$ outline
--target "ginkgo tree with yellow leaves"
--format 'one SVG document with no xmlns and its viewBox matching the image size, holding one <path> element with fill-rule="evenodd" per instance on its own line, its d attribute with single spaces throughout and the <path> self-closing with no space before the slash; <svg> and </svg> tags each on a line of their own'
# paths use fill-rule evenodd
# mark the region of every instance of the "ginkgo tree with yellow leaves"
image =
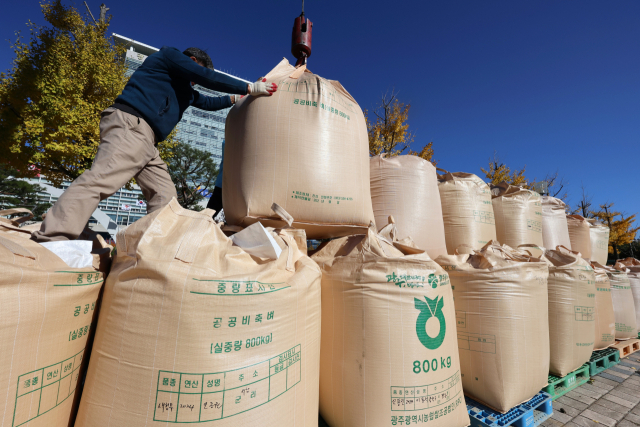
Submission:
<svg viewBox="0 0 640 427">
<path fill-rule="evenodd" d="M 57 187 L 66 180 L 74 180 L 90 167 L 100 141 L 99 125 L 101 112 L 112 104 L 127 82 L 123 57 L 126 47 L 116 45 L 106 36 L 110 19 L 96 22 L 81 14 L 73 6 L 64 6 L 60 0 L 46 0 L 40 5 L 47 25 L 41 26 L 28 22 L 29 40 L 25 41 L 18 31 L 18 39 L 11 45 L 15 55 L 11 69 L 0 75 L 0 149 L 3 153 L 2 160 L 25 176 L 41 173 Z M 168 156 L 175 141 L 171 137 L 159 145 L 162 157 Z"/>
<path fill-rule="evenodd" d="M 528 186 L 528 181 L 525 176 L 526 166 L 521 169 L 517 169 L 511 170 L 506 164 L 501 161 L 495 152 L 493 158 L 489 160 L 488 169 L 482 168 L 481 169 L 485 176 L 489 181 L 490 184 L 496 185 L 505 182 L 511 185 L 521 186 L 527 188 Z"/>
<path fill-rule="evenodd" d="M 410 150 L 411 145 L 414 141 L 415 135 L 409 130 L 408 119 L 409 112 L 411 105 L 400 102 L 397 98 L 397 93 L 393 92 L 382 96 L 380 102 L 372 112 L 373 116 L 369 118 L 369 110 L 364 111 L 369 140 L 369 154 L 373 156 L 385 153 L 390 157 L 400 155 L 404 153 L 420 157 L 436 165 L 438 163 L 433 159 L 434 153 L 433 146 L 433 142 L 429 142 L 418 152 Z"/>
<path fill-rule="evenodd" d="M 626 216 L 620 212 L 612 210 L 614 203 L 609 202 L 599 205 L 601 210 L 593 212 L 593 216 L 609 227 L 609 253 L 613 256 L 612 261 L 619 259 L 619 250 L 621 246 L 631 244 L 634 240 L 637 233 L 640 229 L 640 227 L 634 227 L 636 214 Z"/>
<path fill-rule="evenodd" d="M 568 199 L 568 194 L 565 189 L 566 183 L 565 179 L 559 176 L 559 172 L 548 174 L 540 181 L 536 179 L 531 180 L 526 177 L 526 165 L 520 169 L 512 169 L 500 160 L 496 152 L 494 152 L 494 156 L 489 160 L 488 169 L 481 168 L 481 170 L 490 184 L 495 185 L 505 182 L 511 185 L 519 186 L 531 190 L 537 191 L 537 184 L 541 183 L 545 183 L 549 195 L 565 201 Z"/>
</svg>

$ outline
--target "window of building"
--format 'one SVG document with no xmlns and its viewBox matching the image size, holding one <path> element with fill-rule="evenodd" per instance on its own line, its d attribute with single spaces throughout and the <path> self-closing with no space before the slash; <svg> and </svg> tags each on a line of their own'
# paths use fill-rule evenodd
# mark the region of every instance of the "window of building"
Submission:
<svg viewBox="0 0 640 427">
<path fill-rule="evenodd" d="M 200 134 L 202 136 L 203 136 L 214 139 L 218 139 L 218 137 L 213 131 L 209 130 L 201 129 Z"/>
</svg>

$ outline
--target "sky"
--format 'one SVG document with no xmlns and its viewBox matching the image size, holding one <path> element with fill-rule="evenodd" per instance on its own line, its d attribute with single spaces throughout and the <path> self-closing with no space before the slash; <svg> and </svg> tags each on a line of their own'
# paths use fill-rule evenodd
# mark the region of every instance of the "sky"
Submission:
<svg viewBox="0 0 640 427">
<path fill-rule="evenodd" d="M 386 91 L 397 90 L 400 101 L 411 104 L 408 124 L 415 133 L 414 151 L 432 140 L 439 168 L 481 174 L 495 152 L 510 168 L 526 167 L 528 178 L 542 178 L 557 171 L 568 182 L 569 204 L 574 207 L 581 198 L 583 185 L 595 204 L 614 201 L 616 209 L 628 214 L 640 213 L 640 48 L 640 0 L 597 1 L 511 1 L 363 1 L 306 0 L 305 14 L 313 23 L 313 50 L 307 67 L 319 76 L 340 81 L 364 109 L 373 109 Z M 111 31 L 156 47 L 167 45 L 182 49 L 192 46 L 207 49 L 216 68 L 250 80 L 263 76 L 284 57 L 294 62 L 290 49 L 292 22 L 300 13 L 300 0 L 246 1 L 87 0 L 96 17 L 103 1 L 110 7 Z M 15 30 L 25 30 L 27 20 L 43 23 L 38 0 L 22 0 L 4 3 L 0 21 L 0 70 L 9 69 L 13 55 L 9 45 Z M 85 11 L 83 1 L 74 1 L 79 10 Z"/>
</svg>

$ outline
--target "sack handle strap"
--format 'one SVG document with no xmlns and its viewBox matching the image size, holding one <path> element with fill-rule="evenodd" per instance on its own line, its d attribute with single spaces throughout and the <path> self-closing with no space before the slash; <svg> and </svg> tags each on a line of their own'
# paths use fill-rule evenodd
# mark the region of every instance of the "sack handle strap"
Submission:
<svg viewBox="0 0 640 427">
<path fill-rule="evenodd" d="M 528 261 L 527 257 L 507 250 L 504 247 L 496 245 L 491 248 L 499 250 L 501 252 L 510 260 L 518 262 L 526 262 Z M 529 255 L 529 257 L 533 257 L 531 253 L 527 250 L 525 250 Z M 539 247 L 534 245 L 533 247 Z M 524 246 L 526 245 L 522 245 L 520 246 Z"/>
<path fill-rule="evenodd" d="M 436 167 L 436 171 L 441 172 L 443 173 L 441 174 L 436 174 L 439 179 L 446 179 L 447 174 L 448 175 L 452 178 L 451 179 L 455 180 L 456 178 L 453 174 L 446 170 L 442 168 Z"/>
<path fill-rule="evenodd" d="M 294 219 L 286 210 L 276 203 L 273 203 L 271 207 L 272 211 L 273 211 L 286 223 L 289 228 L 291 228 L 294 221 Z"/>
<path fill-rule="evenodd" d="M 295 272 L 295 267 L 294 252 L 299 250 L 297 245 L 295 241 L 290 235 L 283 234 L 278 235 L 283 239 L 284 243 L 288 246 L 288 252 L 286 264 L 286 270 L 291 272 Z"/>
<path fill-rule="evenodd" d="M 18 218 L 14 219 L 0 218 L 0 222 L 8 223 L 17 226 L 33 218 L 34 216 L 32 212 L 28 209 L 24 208 L 11 208 L 13 209 L 0 210 L 0 217 L 10 215 L 21 213 L 27 213 L 28 215 Z"/>
<path fill-rule="evenodd" d="M 9 222 L 0 221 L 0 227 L 1 227 L 18 232 L 27 234 L 31 234 L 33 232 L 17 226 L 14 225 Z"/>
<path fill-rule="evenodd" d="M 230 225 L 226 224 L 221 228 L 224 233 L 226 231 L 236 233 L 241 231 L 245 228 L 244 227 L 235 225 Z"/>
<path fill-rule="evenodd" d="M 298 79 L 305 71 L 307 68 L 305 63 L 297 68 L 289 75 L 289 78 L 294 79 Z"/>
<path fill-rule="evenodd" d="M 529 253 L 530 256 L 533 257 L 532 253 L 528 250 L 524 248 L 533 248 L 541 250 L 544 254 L 545 250 L 545 248 L 534 244 L 529 243 L 527 244 L 522 244 L 516 247 L 519 249 L 522 249 L 528 253 Z"/>
</svg>

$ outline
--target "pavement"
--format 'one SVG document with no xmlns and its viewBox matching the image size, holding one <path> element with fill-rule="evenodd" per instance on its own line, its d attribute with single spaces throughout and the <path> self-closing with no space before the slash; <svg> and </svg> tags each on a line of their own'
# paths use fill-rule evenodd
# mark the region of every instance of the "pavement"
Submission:
<svg viewBox="0 0 640 427">
<path fill-rule="evenodd" d="M 631 427 L 640 426 L 640 352 L 636 352 L 621 360 L 619 364 L 602 372 L 594 377 L 588 382 L 571 391 L 553 402 L 553 408 L 554 412 L 551 418 L 540 425 L 546 427 L 571 426 L 594 426 L 601 427 L 606 426 Z"/>
</svg>

